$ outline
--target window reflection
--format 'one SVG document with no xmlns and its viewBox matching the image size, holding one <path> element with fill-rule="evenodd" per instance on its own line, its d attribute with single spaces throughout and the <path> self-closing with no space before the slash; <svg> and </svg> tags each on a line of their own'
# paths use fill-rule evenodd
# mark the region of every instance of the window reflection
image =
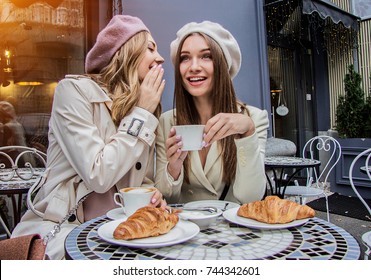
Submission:
<svg viewBox="0 0 371 280">
<path fill-rule="evenodd" d="M 19 144 L 24 143 L 28 146 L 37 148 L 45 152 L 48 145 L 47 135 L 54 90 L 58 81 L 63 78 L 65 74 L 79 74 L 84 72 L 84 0 L 76 0 L 18 1 L 14 0 L 0 0 L 0 32 L 1 36 L 0 47 L 0 100 L 8 103 L 13 109 L 13 122 L 22 126 L 24 137 L 20 136 L 21 129 L 18 129 L 17 140 Z M 0 146 L 10 144 L 9 139 L 14 138 L 6 127 L 5 113 L 1 113 L 0 135 Z"/>
</svg>

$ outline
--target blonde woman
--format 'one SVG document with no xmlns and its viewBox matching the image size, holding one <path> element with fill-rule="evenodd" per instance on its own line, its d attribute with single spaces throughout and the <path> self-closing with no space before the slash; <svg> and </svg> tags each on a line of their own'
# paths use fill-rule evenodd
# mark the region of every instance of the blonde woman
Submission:
<svg viewBox="0 0 371 280">
<path fill-rule="evenodd" d="M 266 183 L 264 165 L 265 145 L 267 136 L 268 120 L 267 111 L 246 105 L 237 99 L 232 80 L 238 73 L 241 63 L 241 55 L 239 46 L 233 35 L 219 24 L 208 21 L 199 23 L 193 22 L 185 25 L 177 33 L 177 37 L 171 44 L 171 56 L 175 69 L 174 110 L 166 112 L 161 116 L 156 144 L 157 158 L 156 185 L 168 202 L 176 203 L 193 201 L 197 200 L 220 199 L 241 203 L 245 203 L 262 199 L 266 188 Z M 182 151 L 182 139 L 176 135 L 174 125 L 185 125 L 188 124 L 205 124 L 203 149 L 199 151 Z"/>
<path fill-rule="evenodd" d="M 64 257 L 64 240 L 69 232 L 78 225 L 88 220 L 105 214 L 116 206 L 113 199 L 114 193 L 122 187 L 154 185 L 153 161 L 155 133 L 160 113 L 160 101 L 164 86 L 162 64 L 164 60 L 157 50 L 157 46 L 148 29 L 139 18 L 123 15 L 118 15 L 113 17 L 109 23 L 98 35 L 96 43 L 87 55 L 85 68 L 87 75 L 79 76 L 68 76 L 58 83 L 55 93 L 49 130 L 49 145 L 47 153 L 47 166 L 43 184 L 33 203 L 13 232 L 12 237 L 38 232 L 43 238 L 60 222 L 68 216 L 68 220 L 62 223 L 60 231 L 48 242 L 46 253 L 50 259 L 60 259 Z M 157 191 L 152 198 L 152 205 L 165 207 L 161 192 Z M 77 210 L 70 215 L 66 214 L 77 205 Z"/>
</svg>

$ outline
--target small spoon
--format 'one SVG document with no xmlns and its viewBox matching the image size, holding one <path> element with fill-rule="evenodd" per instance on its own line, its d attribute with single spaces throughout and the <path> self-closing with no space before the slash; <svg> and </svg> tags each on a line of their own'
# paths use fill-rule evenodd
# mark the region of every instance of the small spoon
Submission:
<svg viewBox="0 0 371 280">
<path fill-rule="evenodd" d="M 222 210 L 224 212 L 226 209 L 227 211 L 227 206 L 230 204 L 228 203 L 227 202 Z"/>
<path fill-rule="evenodd" d="M 211 207 L 199 207 L 191 208 L 189 207 L 185 208 L 181 208 L 182 210 L 187 211 L 206 211 L 210 213 L 215 213 L 217 212 L 217 208 L 215 207 L 209 206 Z"/>
</svg>

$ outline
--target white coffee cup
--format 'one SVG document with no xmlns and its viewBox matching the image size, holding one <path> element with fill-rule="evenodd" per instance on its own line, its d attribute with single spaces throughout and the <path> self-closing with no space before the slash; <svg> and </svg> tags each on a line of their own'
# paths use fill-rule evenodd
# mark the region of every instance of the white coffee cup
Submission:
<svg viewBox="0 0 371 280">
<path fill-rule="evenodd" d="M 152 197 L 156 190 L 154 187 L 129 187 L 125 188 L 121 188 L 118 192 L 114 194 L 114 198 L 115 204 L 119 206 L 123 209 L 126 216 L 130 216 L 137 210 L 142 207 L 149 205 Z"/>
<path fill-rule="evenodd" d="M 174 126 L 176 131 L 176 135 L 180 135 L 182 138 L 183 145 L 181 149 L 184 151 L 200 150 L 202 149 L 202 145 L 204 129 L 205 125 L 181 125 L 177 126 Z"/>
</svg>

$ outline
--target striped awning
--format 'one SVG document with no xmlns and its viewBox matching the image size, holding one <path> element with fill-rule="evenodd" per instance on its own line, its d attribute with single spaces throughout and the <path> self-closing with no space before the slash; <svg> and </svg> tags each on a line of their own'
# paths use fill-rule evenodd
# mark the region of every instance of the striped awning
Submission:
<svg viewBox="0 0 371 280">
<path fill-rule="evenodd" d="M 346 28 L 351 28 L 355 30 L 359 30 L 358 22 L 360 18 L 339 8 L 339 7 L 335 5 L 330 2 L 318 0 L 303 0 L 302 5 L 303 3 L 302 10 L 303 14 L 312 15 L 310 14 L 316 13 L 323 19 L 329 18 L 336 24 L 342 23 Z"/>
</svg>

